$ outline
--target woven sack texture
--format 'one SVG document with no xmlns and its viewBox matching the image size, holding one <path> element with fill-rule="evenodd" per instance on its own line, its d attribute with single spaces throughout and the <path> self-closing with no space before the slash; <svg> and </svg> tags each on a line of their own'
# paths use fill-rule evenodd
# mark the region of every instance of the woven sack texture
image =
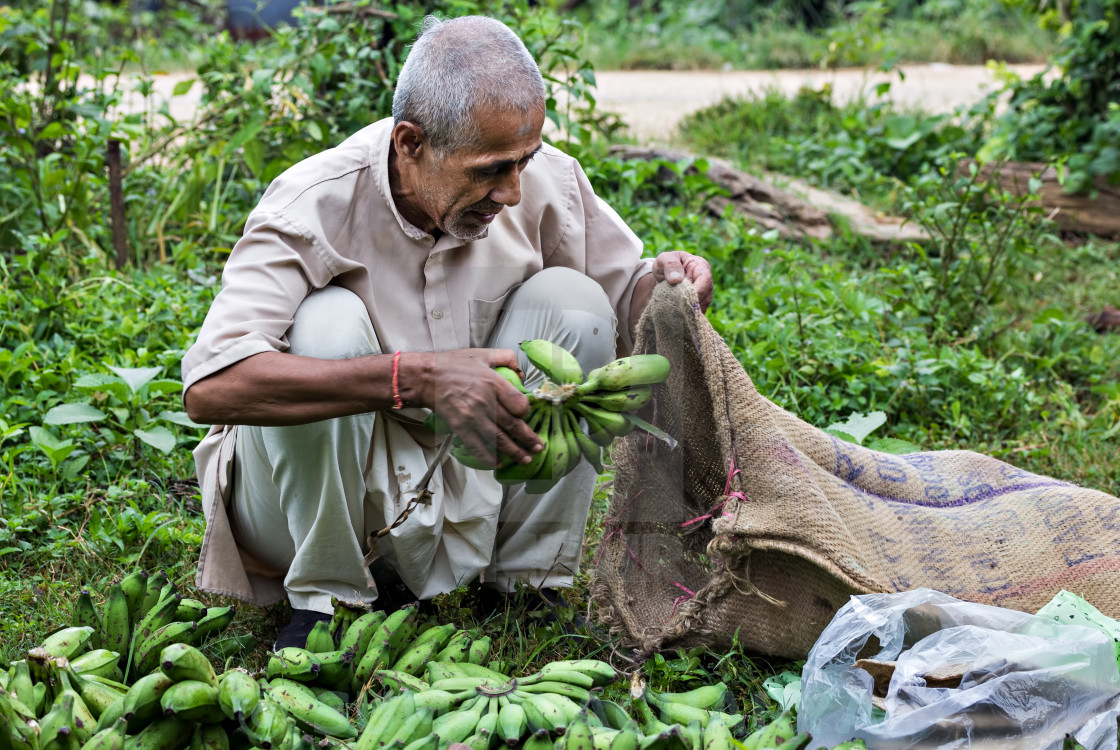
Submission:
<svg viewBox="0 0 1120 750">
<path fill-rule="evenodd" d="M 735 640 L 750 652 L 803 659 L 824 628 L 852 594 L 891 592 L 927 587 L 967 600 L 1034 613 L 1064 588 L 1076 592 L 1111 617 L 1120 617 L 1120 500 L 1104 493 L 1026 472 L 996 459 L 970 451 L 925 452 L 899 456 L 876 452 L 838 439 L 796 418 L 759 394 L 742 366 L 703 315 L 689 284 L 659 285 L 639 325 L 636 352 L 657 352 L 671 359 L 672 371 L 641 415 L 675 437 L 675 447 L 637 431 L 615 444 L 615 482 L 591 589 L 598 620 L 646 653 L 700 644 L 723 649 Z"/>
</svg>

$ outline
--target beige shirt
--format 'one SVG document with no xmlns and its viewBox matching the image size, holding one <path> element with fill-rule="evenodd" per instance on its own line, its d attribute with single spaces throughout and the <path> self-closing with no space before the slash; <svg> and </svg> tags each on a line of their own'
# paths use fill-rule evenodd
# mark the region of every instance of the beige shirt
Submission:
<svg viewBox="0 0 1120 750">
<path fill-rule="evenodd" d="M 547 144 L 521 174 L 522 202 L 498 214 L 485 239 L 466 242 L 445 234 L 438 239 L 405 221 L 392 200 L 388 168 L 392 122 L 387 118 L 363 129 L 338 146 L 299 163 L 275 180 L 247 221 L 243 236 L 234 248 L 223 272 L 222 287 L 182 365 L 184 392 L 201 379 L 256 353 L 287 349 L 286 334 L 298 305 L 312 291 L 332 283 L 347 288 L 364 301 L 383 351 L 436 351 L 484 345 L 509 292 L 544 267 L 566 266 L 587 274 L 602 286 L 617 313 L 620 350 L 632 348 L 628 325 L 631 299 L 637 280 L 650 271 L 650 262 L 641 260 L 642 244 L 610 207 L 595 195 L 578 162 Z M 265 604 L 283 597 L 281 582 L 247 572 L 226 518 L 235 431 L 217 424 L 194 451 L 207 523 L 197 581 L 202 589 Z"/>
</svg>

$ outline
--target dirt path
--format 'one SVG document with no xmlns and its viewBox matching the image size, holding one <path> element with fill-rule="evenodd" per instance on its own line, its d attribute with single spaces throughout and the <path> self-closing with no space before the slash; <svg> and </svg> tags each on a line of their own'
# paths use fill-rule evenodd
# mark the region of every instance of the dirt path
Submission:
<svg viewBox="0 0 1120 750">
<path fill-rule="evenodd" d="M 601 109 L 619 114 L 630 127 L 631 134 L 641 143 L 663 144 L 669 141 L 676 126 L 682 117 L 727 97 L 761 93 L 772 87 L 792 95 L 801 86 L 819 87 L 826 83 L 831 84 L 838 101 L 846 101 L 862 93 L 872 93 L 876 83 L 891 81 L 891 95 L 898 103 L 909 106 L 920 106 L 929 111 L 947 112 L 962 104 L 974 102 L 997 86 L 993 75 L 985 67 L 933 64 L 904 67 L 905 81 L 882 73 L 848 69 L 836 71 L 803 70 L 789 71 L 708 71 L 686 72 L 660 71 L 602 71 L 596 73 L 598 102 Z M 200 92 L 197 84 L 184 96 L 169 98 L 174 87 L 179 81 L 192 77 L 188 72 L 156 76 L 156 95 L 168 98 L 172 115 L 179 119 L 188 119 L 197 105 Z M 1023 77 L 1033 76 L 1042 66 L 1021 65 L 1008 67 Z M 138 107 L 143 104 L 136 100 L 131 106 Z"/>
</svg>

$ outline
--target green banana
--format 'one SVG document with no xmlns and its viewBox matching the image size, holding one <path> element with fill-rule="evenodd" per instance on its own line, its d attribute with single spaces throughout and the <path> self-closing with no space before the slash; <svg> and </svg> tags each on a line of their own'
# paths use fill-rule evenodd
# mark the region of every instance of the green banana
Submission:
<svg viewBox="0 0 1120 750">
<path fill-rule="evenodd" d="M 517 678 L 519 687 L 524 687 L 544 682 L 560 682 L 589 689 L 595 685 L 595 679 L 583 672 L 572 670 L 552 670 L 546 672 L 540 671 L 526 677 Z"/>
<path fill-rule="evenodd" d="M 112 584 L 109 588 L 103 612 L 101 644 L 104 648 L 123 654 L 127 653 L 131 642 L 131 621 L 129 613 L 129 602 L 120 584 Z"/>
<path fill-rule="evenodd" d="M 446 435 L 453 434 L 450 426 L 445 419 L 433 411 L 425 419 L 423 423 L 424 428 L 436 435 Z"/>
<path fill-rule="evenodd" d="M 488 680 L 497 685 L 509 682 L 511 678 L 504 674 L 472 662 L 449 663 L 434 661 L 427 665 L 426 674 L 429 683 L 452 678 L 471 678 Z"/>
<path fill-rule="evenodd" d="M 83 676 L 74 671 L 72 665 L 68 665 L 64 668 L 70 683 L 78 692 L 83 702 L 88 708 L 93 717 L 97 720 L 113 704 L 122 699 L 127 692 L 127 687 L 118 683 L 108 684 L 108 679 L 104 682 L 91 676 Z"/>
<path fill-rule="evenodd" d="M 417 708 L 413 692 L 406 692 L 392 698 L 383 700 L 370 714 L 365 727 L 353 750 L 374 750 L 388 744 L 388 739 L 394 735 L 406 718 L 415 712 Z"/>
<path fill-rule="evenodd" d="M 267 698 L 262 698 L 257 704 L 246 720 L 245 725 L 257 746 L 264 748 L 268 748 L 281 745 L 290 733 L 290 728 L 294 721 L 283 707 L 272 700 Z"/>
<path fill-rule="evenodd" d="M 273 701 L 286 710 L 300 728 L 323 735 L 343 739 L 353 739 L 358 736 L 347 717 L 314 697 L 309 698 L 286 686 L 273 684 L 266 692 L 267 699 Z"/>
<path fill-rule="evenodd" d="M 193 680 L 204 682 L 216 689 L 218 685 L 217 675 L 209 660 L 197 648 L 185 643 L 174 643 L 164 648 L 161 652 L 159 658 L 159 666 L 166 675 L 174 681 Z"/>
<path fill-rule="evenodd" d="M 601 474 L 603 470 L 602 459 L 602 447 L 592 439 L 582 428 L 574 411 L 568 410 L 566 414 L 569 424 L 569 432 L 576 440 L 580 453 L 594 468 L 597 474 Z"/>
<path fill-rule="evenodd" d="M 411 674 L 401 671 L 400 670 L 375 670 L 372 675 L 373 680 L 397 693 L 407 690 L 419 693 L 430 689 L 429 684 Z"/>
<path fill-rule="evenodd" d="M 103 677 L 109 677 L 114 674 L 119 665 L 120 653 L 106 649 L 96 648 L 69 660 L 69 664 L 75 672 L 84 675 L 95 675 Z"/>
<path fill-rule="evenodd" d="M 338 643 L 344 634 L 355 621 L 368 611 L 368 607 L 362 603 L 345 601 L 332 596 L 331 601 L 333 612 L 330 622 L 330 630 L 332 638 Z"/>
<path fill-rule="evenodd" d="M 187 642 L 191 639 L 198 627 L 197 623 L 189 622 L 171 622 L 161 627 L 150 635 L 141 640 L 135 650 L 132 667 L 136 669 L 136 674 L 146 674 L 160 667 L 161 652 L 168 646 Z"/>
<path fill-rule="evenodd" d="M 529 463 L 512 463 L 495 470 L 494 476 L 497 481 L 505 485 L 516 484 L 529 480 L 537 474 L 548 458 L 550 433 L 548 427 L 550 423 L 551 405 L 547 402 L 539 401 L 534 403 L 530 414 L 526 420 L 527 426 L 537 434 L 541 441 L 543 446 L 542 450 L 532 454 Z"/>
<path fill-rule="evenodd" d="M 634 727 L 628 727 L 620 731 L 611 741 L 610 750 L 638 750 L 642 738 L 637 729 Z"/>
<path fill-rule="evenodd" d="M 62 657 L 68 659 L 78 656 L 86 647 L 95 631 L 92 626 L 71 626 L 63 628 L 47 637 L 42 643 L 40 647 L 53 657 Z"/>
<path fill-rule="evenodd" d="M 584 382 L 576 389 L 582 396 L 600 390 L 618 391 L 637 386 L 661 383 L 667 379 L 671 368 L 669 360 L 659 354 L 637 354 L 615 360 L 590 372 Z"/>
<path fill-rule="evenodd" d="M 787 710 L 763 729 L 757 741 L 756 748 L 774 748 L 791 740 L 795 737 L 796 731 L 792 715 Z"/>
<path fill-rule="evenodd" d="M 733 737 L 732 732 L 720 715 L 716 714 L 712 717 L 704 728 L 702 736 L 703 750 L 731 750 Z"/>
<path fill-rule="evenodd" d="M 573 409 L 580 414 L 587 426 L 587 435 L 593 442 L 603 448 L 609 447 L 613 442 L 614 436 L 605 428 L 603 424 L 596 420 L 592 414 L 588 414 L 583 410 L 579 409 L 578 405 L 573 405 Z"/>
<path fill-rule="evenodd" d="M 194 726 L 192 722 L 174 718 L 161 718 L 148 725 L 136 735 L 126 740 L 126 750 L 181 750 L 187 747 L 191 738 Z"/>
<path fill-rule="evenodd" d="M 456 693 L 464 691 L 476 691 L 480 688 L 499 688 L 503 683 L 496 682 L 487 678 L 477 677 L 453 677 L 439 680 L 430 683 L 430 689 L 445 690 L 452 693 Z"/>
<path fill-rule="evenodd" d="M 542 696 L 529 693 L 524 693 L 519 690 L 512 694 L 513 698 L 520 701 L 526 716 L 529 728 L 534 732 L 543 729 L 554 735 L 561 734 L 565 731 L 567 717 L 562 709 Z"/>
<path fill-rule="evenodd" d="M 405 650 L 393 665 L 392 670 L 414 676 L 420 673 L 439 650 L 444 647 L 457 628 L 454 624 L 448 624 L 431 628 L 419 636 L 410 647 Z"/>
<path fill-rule="evenodd" d="M 346 703 L 346 694 L 341 692 L 332 690 L 328 688 L 316 686 L 312 686 L 316 699 L 340 713 L 345 714 L 347 710 Z"/>
<path fill-rule="evenodd" d="M 25 706 L 34 709 L 34 683 L 27 660 L 20 659 L 11 663 L 9 668 L 10 678 L 7 692 Z"/>
<path fill-rule="evenodd" d="M 515 746 L 528 731 L 528 727 L 524 709 L 517 703 L 506 701 L 500 706 L 496 730 L 499 737 L 509 746 Z"/>
<path fill-rule="evenodd" d="M 553 742 L 548 731 L 544 729 L 540 729 L 531 731 L 528 739 L 522 745 L 522 750 L 551 750 L 554 746 Z"/>
<path fill-rule="evenodd" d="M 101 619 L 97 612 L 96 607 L 88 590 L 82 588 L 74 606 L 71 617 L 71 625 L 79 627 L 89 627 L 94 628 L 87 646 L 92 649 L 97 649 L 101 647 Z"/>
<path fill-rule="evenodd" d="M 476 470 L 487 471 L 511 465 L 512 461 L 508 455 L 496 453 L 497 464 L 493 465 L 475 456 L 458 437 L 453 439 L 450 455 L 467 467 Z M 490 447 L 493 452 L 493 446 Z"/>
<path fill-rule="evenodd" d="M 68 747 L 67 739 L 75 729 L 74 693 L 63 693 L 52 705 L 49 711 L 38 720 L 39 734 L 39 745 L 45 747 Z"/>
<path fill-rule="evenodd" d="M 456 630 L 441 650 L 433 656 L 432 662 L 439 662 L 454 663 L 467 661 L 470 647 L 473 639 L 468 630 Z"/>
<path fill-rule="evenodd" d="M 145 726 L 160 715 L 160 700 L 164 692 L 172 685 L 173 681 L 161 672 L 154 672 L 141 678 L 131 685 L 123 700 L 123 715 L 129 724 L 129 731 L 133 733 Z"/>
<path fill-rule="evenodd" d="M 206 605 L 197 599 L 183 598 L 179 603 L 174 619 L 178 621 L 197 621 L 205 616 L 207 609 Z"/>
<path fill-rule="evenodd" d="M 484 636 L 474 640 L 471 644 L 468 653 L 468 663 L 476 665 L 482 665 L 488 658 L 490 653 L 492 641 L 491 636 Z"/>
<path fill-rule="evenodd" d="M 600 717 L 605 726 L 620 730 L 631 728 L 637 730 L 638 725 L 621 706 L 613 701 L 604 699 L 594 699 L 591 703 L 591 707 Z"/>
<path fill-rule="evenodd" d="M 316 654 L 330 652 L 336 650 L 336 644 L 330 632 L 330 622 L 326 620 L 321 620 L 316 623 L 308 634 L 304 648 L 309 651 Z"/>
<path fill-rule="evenodd" d="M 337 692 L 348 692 L 353 672 L 353 665 L 354 655 L 350 650 L 337 650 L 329 652 L 316 654 L 319 659 L 320 669 L 318 675 L 314 681 L 316 684 Z"/>
<path fill-rule="evenodd" d="M 386 619 L 387 613 L 382 610 L 374 610 L 363 614 L 353 621 L 345 631 L 338 645 L 338 649 L 351 651 L 357 659 L 364 654 L 371 640 L 374 636 L 378 628 Z"/>
<path fill-rule="evenodd" d="M 124 719 L 124 696 L 122 696 L 106 707 L 99 716 L 97 725 L 95 729 L 99 732 L 111 727 L 120 719 Z M 126 724 L 127 726 L 127 719 L 125 719 Z"/>
<path fill-rule="evenodd" d="M 561 426 L 568 450 L 568 460 L 565 470 L 565 474 L 570 473 L 578 466 L 583 456 L 583 451 L 577 435 L 584 435 L 570 409 L 562 406 L 560 417 Z"/>
<path fill-rule="evenodd" d="M 585 704 L 591 697 L 588 689 L 583 687 L 566 682 L 554 681 L 544 681 L 525 684 L 519 681 L 517 690 L 533 694 L 545 694 L 560 695 Z"/>
<path fill-rule="evenodd" d="M 415 693 L 416 706 L 425 706 L 432 709 L 435 716 L 440 716 L 451 710 L 455 703 L 453 694 L 447 691 L 436 689 L 428 689 Z"/>
<path fill-rule="evenodd" d="M 233 605 L 207 608 L 204 616 L 196 622 L 198 626 L 191 636 L 190 643 L 197 646 L 208 636 L 222 632 L 233 620 L 237 610 Z"/>
<path fill-rule="evenodd" d="M 302 682 L 309 682 L 315 679 L 321 668 L 321 663 L 318 657 L 305 649 L 297 647 L 286 647 L 275 652 L 270 656 L 266 669 L 266 675 L 270 680 L 276 677 L 286 678 Z"/>
<path fill-rule="evenodd" d="M 451 743 L 461 742 L 472 735 L 475 731 L 482 717 L 483 712 L 488 704 L 488 699 L 480 697 L 463 705 L 459 710 L 446 713 L 433 721 L 431 731 L 440 738 L 441 746 L 445 747 Z"/>
<path fill-rule="evenodd" d="M 603 432 L 612 437 L 622 437 L 633 431 L 634 425 L 625 414 L 609 411 L 581 401 L 574 404 L 574 408 L 590 423 L 594 422 Z M 602 438 L 596 439 L 597 431 L 593 431 L 589 436 L 598 443 Z"/>
<path fill-rule="evenodd" d="M 531 393 L 523 384 L 521 379 L 517 372 L 508 367 L 502 366 L 497 366 L 495 371 L 509 382 L 522 393 L 527 394 Z"/>
<path fill-rule="evenodd" d="M 575 384 L 582 383 L 584 379 L 582 369 L 576 357 L 562 347 L 550 341 L 538 339 L 521 342 L 520 348 L 526 355 L 530 363 L 534 365 L 548 380 L 558 384 Z"/>
<path fill-rule="evenodd" d="M 595 687 L 603 687 L 611 684 L 618 679 L 619 673 L 607 662 L 595 659 L 573 659 L 569 660 L 557 660 L 546 664 L 538 671 L 545 676 L 555 672 L 580 672 L 591 678 Z"/>
<path fill-rule="evenodd" d="M 147 572 L 141 569 L 136 569 L 120 580 L 119 585 L 128 603 L 128 615 L 131 622 L 138 622 L 145 613 L 141 611 L 147 591 L 148 577 Z"/>
<path fill-rule="evenodd" d="M 203 681 L 191 679 L 184 679 L 173 684 L 161 695 L 160 706 L 165 716 L 208 723 L 217 723 L 225 717 L 219 704 L 218 690 L 215 686 Z"/>
<path fill-rule="evenodd" d="M 135 654 L 140 644 L 161 628 L 176 621 L 175 617 L 181 597 L 173 591 L 173 584 L 168 583 L 163 589 L 164 597 L 155 604 L 133 628 L 132 637 L 132 656 L 135 663 Z"/>
<path fill-rule="evenodd" d="M 417 611 L 415 607 L 405 607 L 390 614 L 378 628 L 368 647 L 355 668 L 351 684 L 351 693 L 355 695 L 359 694 L 375 670 L 394 663 L 401 647 L 411 639 L 416 630 Z"/>
<path fill-rule="evenodd" d="M 585 708 L 586 702 L 578 702 L 566 696 L 554 693 L 541 693 L 537 696 L 552 704 L 562 713 L 565 725 L 575 720 L 580 712 Z M 593 721 L 600 723 L 596 716 Z"/>
<path fill-rule="evenodd" d="M 229 750 L 229 741 L 228 734 L 225 728 L 216 724 L 201 724 L 196 727 L 189 746 L 189 750 Z"/>
<path fill-rule="evenodd" d="M 580 400 L 584 403 L 589 403 L 606 410 L 614 412 L 624 412 L 637 410 L 648 403 L 652 397 L 652 388 L 648 386 L 637 386 L 637 387 L 616 391 L 601 391 L 582 396 Z"/>
<path fill-rule="evenodd" d="M 581 710 L 575 718 L 569 722 L 561 740 L 554 745 L 559 750 L 592 750 L 594 742 L 586 710 Z"/>
<path fill-rule="evenodd" d="M 125 750 L 127 722 L 122 716 L 116 720 L 112 725 L 98 731 L 82 746 L 82 750 Z"/>
<path fill-rule="evenodd" d="M 707 709 L 721 711 L 734 708 L 735 701 L 734 696 L 724 682 L 720 682 L 713 685 L 705 685 L 686 692 L 675 693 L 665 692 L 658 694 L 649 693 L 655 697 L 655 702 L 668 701 L 701 709 Z"/>
<path fill-rule="evenodd" d="M 144 590 L 144 596 L 140 601 L 139 609 L 132 621 L 137 622 L 145 617 L 158 602 L 163 598 L 165 589 L 170 582 L 166 572 L 162 570 L 148 577 Z"/>
<path fill-rule="evenodd" d="M 219 679 L 218 688 L 218 694 L 219 704 L 223 712 L 228 719 L 240 721 L 250 714 L 260 699 L 261 688 L 257 681 L 247 672 L 239 669 L 232 669 L 223 673 Z"/>
<path fill-rule="evenodd" d="M 426 736 L 433 731 L 433 714 L 430 708 L 420 707 L 415 709 L 411 715 L 407 716 L 394 734 L 389 737 L 386 744 L 400 747 L 397 743 L 405 745 L 418 738 Z"/>
<path fill-rule="evenodd" d="M 440 744 L 438 736 L 433 734 L 429 734 L 420 737 L 403 746 L 403 750 L 437 750 Z"/>
</svg>

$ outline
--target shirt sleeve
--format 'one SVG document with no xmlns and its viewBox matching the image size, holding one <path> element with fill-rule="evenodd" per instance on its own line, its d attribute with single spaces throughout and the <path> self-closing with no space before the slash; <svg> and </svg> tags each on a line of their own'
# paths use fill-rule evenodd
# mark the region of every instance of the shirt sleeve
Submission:
<svg viewBox="0 0 1120 750">
<path fill-rule="evenodd" d="M 307 233 L 277 213 L 253 214 L 247 222 L 244 234 L 233 249 L 222 273 L 222 288 L 211 305 L 196 341 L 184 357 L 182 364 L 183 393 L 199 380 L 252 355 L 267 351 L 285 351 L 288 345 L 285 337 L 300 303 L 312 290 L 326 285 L 332 276 L 327 262 Z"/>
<path fill-rule="evenodd" d="M 565 218 L 568 224 L 555 249 L 545 248 L 544 266 L 565 266 L 580 269 L 600 284 L 610 300 L 616 314 L 619 349 L 628 353 L 634 347 L 629 325 L 631 302 L 638 279 L 652 272 L 652 259 L 642 259 L 643 243 L 611 207 L 596 194 L 580 165 L 572 159 L 573 178 L 570 182 L 569 210 Z"/>
</svg>

